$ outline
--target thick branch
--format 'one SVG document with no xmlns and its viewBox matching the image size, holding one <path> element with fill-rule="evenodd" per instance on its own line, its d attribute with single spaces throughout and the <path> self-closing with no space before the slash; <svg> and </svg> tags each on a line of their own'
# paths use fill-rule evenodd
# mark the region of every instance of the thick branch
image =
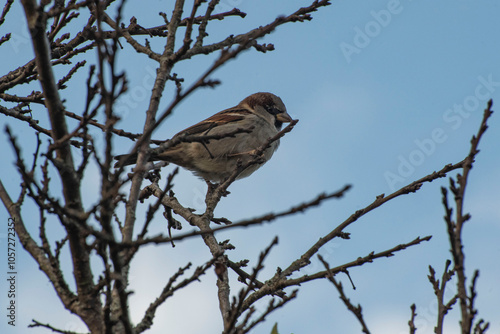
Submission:
<svg viewBox="0 0 500 334">
<path fill-rule="evenodd" d="M 45 100 L 45 104 L 50 118 L 52 139 L 56 142 L 68 134 L 64 110 L 58 91 L 51 65 L 51 52 L 46 32 L 46 14 L 41 6 L 40 8 L 34 0 L 22 0 L 35 54 L 35 59 L 38 75 L 42 88 Z M 103 332 L 103 325 L 101 304 L 98 296 L 93 295 L 93 277 L 90 267 L 89 255 L 84 238 L 80 237 L 78 230 L 68 224 L 67 228 L 72 256 L 75 277 L 79 300 L 87 307 L 80 309 L 80 315 L 92 331 Z M 60 164 L 56 164 L 62 183 L 62 190 L 67 208 L 79 212 L 83 212 L 80 194 L 80 185 L 75 170 L 70 144 L 66 141 L 61 143 L 55 151 Z"/>
</svg>

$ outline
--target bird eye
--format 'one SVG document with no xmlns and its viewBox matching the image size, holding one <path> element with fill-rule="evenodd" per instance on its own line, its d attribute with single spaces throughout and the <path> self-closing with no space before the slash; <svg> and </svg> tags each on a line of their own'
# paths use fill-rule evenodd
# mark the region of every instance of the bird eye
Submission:
<svg viewBox="0 0 500 334">
<path fill-rule="evenodd" d="M 281 113 L 281 110 L 280 110 L 274 106 L 267 106 L 266 109 L 266 111 L 273 115 L 277 115 L 277 114 Z"/>
</svg>

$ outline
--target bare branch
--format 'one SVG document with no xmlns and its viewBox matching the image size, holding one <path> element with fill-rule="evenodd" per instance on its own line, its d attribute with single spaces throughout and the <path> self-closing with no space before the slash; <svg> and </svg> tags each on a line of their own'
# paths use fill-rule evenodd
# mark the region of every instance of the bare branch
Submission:
<svg viewBox="0 0 500 334">
<path fill-rule="evenodd" d="M 343 288 L 342 283 L 337 281 L 334 277 L 334 273 L 331 270 L 329 264 L 325 261 L 321 255 L 318 255 L 318 259 L 322 262 L 328 274 L 326 277 L 329 279 L 336 288 L 339 293 L 341 299 L 344 303 L 348 310 L 352 312 L 355 316 L 359 322 L 362 328 L 362 332 L 366 334 L 371 334 L 364 320 L 362 313 L 362 309 L 361 305 L 355 306 L 351 303 L 349 298 L 347 298 L 344 292 Z"/>
<path fill-rule="evenodd" d="M 215 233 L 222 230 L 239 227 L 245 227 L 270 222 L 278 218 L 302 211 L 306 209 L 317 205 L 325 200 L 335 198 L 339 198 L 343 197 L 345 192 L 351 187 L 345 186 L 344 188 L 336 192 L 329 194 L 321 194 L 311 201 L 300 204 L 289 209 L 275 214 L 271 213 L 249 220 L 245 220 L 227 225 L 214 228 L 209 231 L 193 231 L 171 237 L 165 237 L 161 235 L 131 242 L 123 242 L 119 245 L 124 248 L 131 247 L 136 247 L 145 244 L 155 243 L 157 244 L 180 240 L 194 236 L 201 235 L 208 233 Z M 191 224 L 200 217 L 192 212 L 191 210 L 185 208 L 179 203 L 175 197 L 165 196 L 162 201 L 163 205 L 171 207 L 177 215 L 178 214 Z M 153 195 L 157 197 L 161 196 L 162 192 L 158 185 L 152 184 L 147 187 L 151 190 Z"/>
<path fill-rule="evenodd" d="M 0 17 L 0 25 L 2 25 L 4 23 L 6 14 L 7 14 L 11 7 L 14 0 L 7 0 L 6 4 L 4 6 L 2 13 Z"/>
<path fill-rule="evenodd" d="M 39 122 L 31 117 L 26 116 L 21 113 L 18 108 L 16 108 L 8 109 L 1 106 L 0 107 L 0 113 L 20 120 L 28 123 L 30 127 L 31 127 L 37 131 L 46 135 L 51 136 L 52 136 L 52 132 L 49 130 L 42 127 L 38 125 Z"/>
<path fill-rule="evenodd" d="M 411 241 L 407 243 L 400 244 L 392 248 L 378 253 L 372 252 L 367 255 L 363 257 L 359 257 L 355 260 L 333 268 L 330 268 L 331 272 L 335 274 L 339 272 L 342 272 L 349 268 L 360 266 L 366 263 L 370 263 L 374 260 L 378 258 L 386 257 L 390 257 L 394 256 L 394 253 L 405 249 L 409 247 L 417 245 L 425 241 L 429 241 L 431 238 L 431 236 L 427 236 L 422 238 L 418 237 Z M 306 275 L 295 278 L 291 278 L 286 280 L 281 280 L 277 285 L 281 288 L 298 285 L 302 283 L 317 279 L 325 278 L 329 271 L 320 271 L 310 275 Z"/>
<path fill-rule="evenodd" d="M 453 165 L 450 164 L 443 167 L 440 171 L 432 173 L 418 180 L 417 180 L 387 196 L 383 194 L 376 197 L 375 201 L 364 208 L 357 211 L 333 230 L 325 236 L 321 238 L 307 251 L 297 260 L 292 263 L 289 267 L 285 269 L 279 277 L 275 277 L 274 280 L 279 280 L 284 277 L 291 275 L 292 273 L 309 264 L 311 257 L 318 252 L 321 247 L 331 240 L 337 237 L 345 238 L 346 234 L 343 231 L 346 227 L 358 220 L 359 218 L 385 203 L 399 196 L 417 191 L 421 187 L 424 182 L 431 182 L 436 179 L 443 177 L 449 172 L 462 167 L 465 160 Z"/>
<path fill-rule="evenodd" d="M 444 319 L 449 310 L 451 310 L 453 305 L 457 302 L 458 295 L 456 295 L 447 302 L 444 301 L 444 296 L 447 282 L 451 280 L 454 274 L 454 270 L 449 270 L 449 266 L 451 265 L 451 261 L 447 260 L 442 274 L 441 281 L 435 279 L 435 270 L 429 265 L 429 273 L 428 278 L 434 289 L 434 292 L 437 298 L 438 309 L 437 320 L 437 325 L 434 330 L 435 334 L 439 334 L 443 333 L 443 329 Z"/>
<path fill-rule="evenodd" d="M 488 127 L 487 122 L 492 113 L 492 101 L 490 100 L 484 112 L 482 121 L 479 129 L 477 135 L 472 137 L 470 151 L 462 166 L 462 174 L 457 175 L 457 186 L 452 178 L 450 178 L 450 189 L 454 196 L 456 210 L 455 219 L 452 218 L 452 210 L 448 204 L 446 188 L 442 188 L 443 202 L 446 214 L 445 219 L 448 229 L 448 234 L 451 247 L 450 251 L 453 259 L 454 266 L 453 270 L 457 277 L 457 293 L 460 304 L 461 312 L 461 326 L 462 334 L 469 334 L 472 330 L 475 316 L 477 312 L 474 308 L 474 295 L 472 290 L 469 296 L 466 290 L 466 285 L 464 246 L 462 240 L 462 232 L 465 222 L 470 219 L 470 214 L 463 212 L 464 206 L 465 191 L 469 174 L 476 156 L 479 152 L 478 147 L 479 142 Z M 472 284 L 472 289 L 475 283 L 476 275 Z"/>
<path fill-rule="evenodd" d="M 248 295 L 254 288 L 257 277 L 260 272 L 264 267 L 264 261 L 270 253 L 271 249 L 278 244 L 278 239 L 276 236 L 272 241 L 269 246 L 260 253 L 259 258 L 257 264 L 253 269 L 252 275 L 249 275 L 247 285 L 245 288 L 241 289 L 238 295 L 237 301 L 233 302 L 229 311 L 228 318 L 224 332 L 230 333 L 235 326 L 239 317 L 243 311 L 243 304 L 245 299 Z M 240 326 L 241 329 L 246 326 L 246 320 Z M 264 321 L 263 317 L 260 321 Z M 248 320 L 250 319 L 246 318 Z"/>
<path fill-rule="evenodd" d="M 1 180 L 0 181 L 0 199 L 4 204 L 10 216 L 15 223 L 15 230 L 18 237 L 25 250 L 32 256 L 39 265 L 41 270 L 44 272 L 51 282 L 56 292 L 66 308 L 75 312 L 76 312 L 77 304 L 76 305 L 77 298 L 70 290 L 65 281 L 59 267 L 54 267 L 46 255 L 43 249 L 37 245 L 30 235 L 26 228 L 21 215 L 19 204 L 12 201 Z"/>
<path fill-rule="evenodd" d="M 416 331 L 417 329 L 415 325 L 415 319 L 417 315 L 416 310 L 416 305 L 414 304 L 412 304 L 410 308 L 411 308 L 411 317 L 408 323 L 410 331 L 410 334 L 416 334 Z"/>
<path fill-rule="evenodd" d="M 174 285 L 178 278 L 184 275 L 185 271 L 191 267 L 191 263 L 189 263 L 184 267 L 179 269 L 169 280 L 160 295 L 147 309 L 143 318 L 140 322 L 134 329 L 136 333 L 140 333 L 150 328 L 153 322 L 157 308 L 162 304 L 177 291 L 187 286 L 193 282 L 199 280 L 200 276 L 204 275 L 207 270 L 218 260 L 218 256 L 216 256 L 202 266 L 197 267 L 191 276 Z"/>
<path fill-rule="evenodd" d="M 32 323 L 28 325 L 29 328 L 33 328 L 40 327 L 48 329 L 52 331 L 52 332 L 64 334 L 81 334 L 73 331 L 70 331 L 58 329 L 54 327 L 49 324 L 45 324 L 38 321 L 34 319 L 32 319 Z"/>
</svg>

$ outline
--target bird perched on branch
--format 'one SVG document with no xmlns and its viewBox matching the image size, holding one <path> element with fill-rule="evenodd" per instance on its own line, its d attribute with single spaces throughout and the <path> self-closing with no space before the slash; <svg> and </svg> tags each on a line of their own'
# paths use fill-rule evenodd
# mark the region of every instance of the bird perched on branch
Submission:
<svg viewBox="0 0 500 334">
<path fill-rule="evenodd" d="M 259 92 L 248 96 L 236 106 L 222 111 L 178 133 L 169 141 L 150 152 L 149 161 L 164 161 L 172 163 L 190 170 L 196 175 L 208 181 L 220 183 L 229 177 L 235 171 L 239 163 L 243 166 L 254 158 L 263 145 L 269 144 L 267 148 L 263 151 L 258 162 L 250 165 L 235 178 L 240 179 L 250 175 L 271 158 L 274 152 L 279 147 L 279 139 L 269 143 L 269 139 L 278 134 L 283 124 L 293 121 L 291 117 L 287 112 L 285 105 L 279 97 L 270 93 Z M 117 155 L 115 167 L 137 163 L 137 154 Z M 165 144 L 166 149 L 162 149 Z"/>
</svg>

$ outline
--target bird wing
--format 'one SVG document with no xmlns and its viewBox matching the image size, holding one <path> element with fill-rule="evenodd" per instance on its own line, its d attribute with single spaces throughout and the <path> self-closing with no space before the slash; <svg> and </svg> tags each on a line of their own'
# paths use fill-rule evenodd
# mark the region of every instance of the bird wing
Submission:
<svg viewBox="0 0 500 334">
<path fill-rule="evenodd" d="M 207 135 L 209 131 L 217 127 L 223 126 L 231 123 L 240 121 L 244 119 L 245 115 L 251 114 L 251 111 L 245 109 L 241 109 L 231 108 L 220 112 L 200 122 L 181 131 L 174 136 L 174 138 L 183 135 Z"/>
</svg>

